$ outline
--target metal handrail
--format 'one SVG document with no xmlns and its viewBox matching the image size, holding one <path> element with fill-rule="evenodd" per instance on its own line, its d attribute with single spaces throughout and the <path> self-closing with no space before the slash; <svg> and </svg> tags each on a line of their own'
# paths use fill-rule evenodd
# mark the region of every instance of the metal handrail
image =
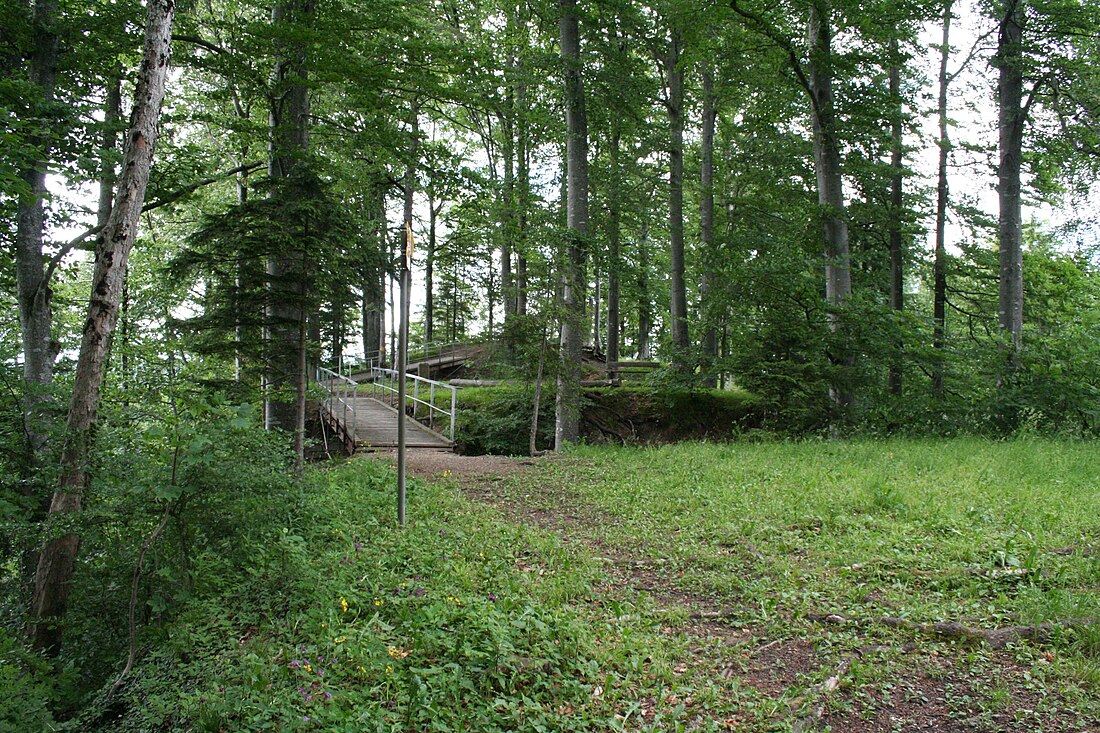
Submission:
<svg viewBox="0 0 1100 733">
<path fill-rule="evenodd" d="M 357 422 L 354 408 L 348 397 L 354 398 L 358 394 L 359 384 L 351 379 L 330 369 L 318 367 L 316 383 L 327 392 L 327 397 L 322 403 L 329 414 L 340 421 L 349 437 L 353 443 L 358 441 L 356 429 Z"/>
<path fill-rule="evenodd" d="M 452 341 L 454 342 L 432 342 L 410 346 L 408 354 L 408 363 L 413 364 L 421 361 L 443 356 L 445 350 L 466 346 L 466 342 Z M 361 359 L 349 360 L 341 360 L 337 370 L 340 374 L 347 375 L 369 371 L 375 367 L 381 367 L 383 362 L 381 352 L 375 351 Z"/>
<path fill-rule="evenodd" d="M 412 381 L 412 390 L 406 392 L 406 398 L 413 401 L 413 418 L 419 420 L 419 405 L 426 406 L 428 426 L 434 429 L 436 413 L 449 418 L 448 438 L 453 441 L 455 433 L 456 399 L 457 389 L 451 385 L 411 374 L 406 374 L 404 379 Z M 379 400 L 379 395 L 398 394 L 398 387 L 390 384 L 396 384 L 399 374 L 397 370 L 378 367 L 374 367 L 372 371 L 371 388 L 371 396 Z M 446 389 L 450 393 L 449 410 L 436 404 L 436 395 L 437 389 L 441 392 Z M 425 385 L 428 391 L 428 401 L 421 398 L 421 384 Z M 399 406 L 399 412 L 403 413 L 403 406 Z"/>
<path fill-rule="evenodd" d="M 444 351 L 448 349 L 456 350 L 460 348 L 467 347 L 471 345 L 469 341 L 452 341 L 450 342 L 430 342 L 423 344 L 410 347 L 408 359 L 410 364 L 419 361 L 444 356 Z"/>
<path fill-rule="evenodd" d="M 346 376 L 356 373 L 368 371 L 374 367 L 381 365 L 381 352 L 377 351 L 362 359 L 346 360 L 342 360 L 335 371 Z"/>
</svg>

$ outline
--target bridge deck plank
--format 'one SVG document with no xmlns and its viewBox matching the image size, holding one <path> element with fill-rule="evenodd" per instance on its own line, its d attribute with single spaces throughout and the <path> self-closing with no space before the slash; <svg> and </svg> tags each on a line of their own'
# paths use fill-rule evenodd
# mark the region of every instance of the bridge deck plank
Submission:
<svg viewBox="0 0 1100 733">
<path fill-rule="evenodd" d="M 399 415 L 396 410 L 370 397 L 356 397 L 348 400 L 355 411 L 357 444 L 363 447 L 376 448 L 396 447 Z M 451 448 L 453 443 L 432 431 L 406 416 L 406 445 L 411 448 Z"/>
</svg>

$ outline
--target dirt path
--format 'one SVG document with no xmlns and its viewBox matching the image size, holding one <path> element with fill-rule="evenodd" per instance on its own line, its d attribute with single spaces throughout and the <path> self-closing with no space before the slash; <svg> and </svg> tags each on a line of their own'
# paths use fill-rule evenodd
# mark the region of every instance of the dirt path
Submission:
<svg viewBox="0 0 1100 733">
<path fill-rule="evenodd" d="M 914 638 L 900 644 L 895 635 L 866 630 L 868 638 L 853 643 L 853 631 L 830 626 L 829 620 L 786 619 L 768 628 L 738 626 L 737 600 L 702 596 L 680 587 L 675 574 L 665 570 L 661 558 L 643 547 L 623 547 L 606 540 L 601 529 L 620 520 L 602 513 L 568 487 L 554 485 L 545 464 L 570 459 L 548 456 L 536 459 L 456 455 L 447 451 L 411 451 L 407 463 L 410 474 L 425 480 L 455 480 L 469 499 L 492 506 L 516 523 L 538 526 L 606 562 L 606 581 L 593 592 L 603 601 L 648 595 L 673 648 L 684 650 L 674 672 L 685 679 L 715 681 L 721 694 L 702 703 L 689 697 L 674 702 L 683 706 L 694 727 L 743 731 L 776 730 L 860 733 L 873 731 L 971 733 L 1087 732 L 1100 730 L 1100 721 L 1078 719 L 1047 685 L 1035 683 L 1034 665 L 1003 652 Z M 642 701 L 641 719 L 652 719 L 659 703 Z"/>
</svg>

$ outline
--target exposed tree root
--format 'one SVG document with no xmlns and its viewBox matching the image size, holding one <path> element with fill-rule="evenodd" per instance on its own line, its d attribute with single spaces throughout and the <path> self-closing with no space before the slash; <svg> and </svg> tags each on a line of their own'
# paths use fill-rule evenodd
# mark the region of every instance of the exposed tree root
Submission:
<svg viewBox="0 0 1100 733">
<path fill-rule="evenodd" d="M 808 706 L 809 712 L 801 712 L 792 724 L 792 732 L 797 733 L 806 733 L 818 729 L 825 714 L 829 696 L 840 687 L 844 676 L 849 671 L 855 656 L 850 656 L 842 660 L 834 674 L 808 689 L 805 694 L 792 702 L 791 709 L 796 712 L 805 711 Z"/>
<path fill-rule="evenodd" d="M 902 629 L 917 632 L 926 636 L 982 643 L 993 649 L 1004 649 L 1008 644 L 1023 639 L 1046 641 L 1055 630 L 1093 625 L 1096 620 L 1077 619 L 1031 625 L 1017 625 L 992 629 L 983 629 L 949 621 L 930 624 L 924 624 L 896 617 L 885 617 L 871 623 L 897 629 Z M 838 614 L 808 614 L 807 618 L 814 621 L 832 624 L 865 624 Z"/>
</svg>

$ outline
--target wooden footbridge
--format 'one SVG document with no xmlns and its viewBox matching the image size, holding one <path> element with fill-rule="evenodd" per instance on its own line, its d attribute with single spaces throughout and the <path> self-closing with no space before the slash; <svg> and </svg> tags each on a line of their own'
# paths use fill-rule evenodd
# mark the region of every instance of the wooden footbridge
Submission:
<svg viewBox="0 0 1100 733">
<path fill-rule="evenodd" d="M 456 387 L 412 374 L 405 374 L 407 395 L 404 415 L 397 409 L 398 371 L 372 366 L 370 370 L 357 372 L 358 380 L 324 368 L 318 370 L 317 383 L 326 392 L 320 406 L 322 422 L 331 430 L 348 452 L 392 448 L 397 446 L 398 420 L 406 420 L 406 446 L 410 448 L 449 449 L 453 447 L 456 400 Z"/>
</svg>

